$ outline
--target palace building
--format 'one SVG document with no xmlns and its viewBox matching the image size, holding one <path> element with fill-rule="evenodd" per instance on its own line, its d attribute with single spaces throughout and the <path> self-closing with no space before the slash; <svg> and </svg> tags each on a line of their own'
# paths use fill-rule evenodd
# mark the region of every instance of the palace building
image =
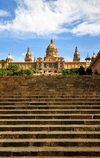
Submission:
<svg viewBox="0 0 100 158">
<path fill-rule="evenodd" d="M 26 69 L 32 69 L 32 68 L 36 69 L 40 71 L 40 73 L 57 73 L 61 71 L 61 69 L 65 69 L 78 68 L 81 66 L 82 66 L 86 69 L 87 68 L 91 65 L 91 61 L 95 61 L 94 60 L 96 57 L 95 53 L 92 58 L 87 57 L 85 60 L 87 61 L 85 62 L 81 62 L 80 59 L 80 55 L 78 51 L 78 47 L 75 48 L 75 52 L 74 54 L 73 61 L 71 62 L 67 62 L 63 57 L 59 57 L 58 54 L 58 50 L 54 43 L 55 42 L 51 39 L 50 43 L 47 48 L 46 51 L 46 57 L 42 58 L 40 57 L 38 58 L 34 57 L 34 61 L 33 62 L 32 57 L 29 46 L 26 54 L 25 57 L 25 62 L 14 62 L 12 56 L 9 54 L 7 58 L 5 59 L 7 60 L 1 60 L 0 63 L 0 68 L 3 67 L 5 67 L 6 68 L 8 64 L 16 64 L 20 65 L 21 68 Z"/>
</svg>

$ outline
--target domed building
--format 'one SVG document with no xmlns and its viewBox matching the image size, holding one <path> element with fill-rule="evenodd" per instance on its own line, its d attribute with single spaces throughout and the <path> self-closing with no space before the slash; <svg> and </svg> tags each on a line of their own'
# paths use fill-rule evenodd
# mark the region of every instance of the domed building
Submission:
<svg viewBox="0 0 100 158">
<path fill-rule="evenodd" d="M 40 71 L 40 73 L 57 73 L 61 71 L 61 69 L 65 69 L 78 68 L 81 66 L 84 66 L 82 67 L 86 68 L 91 64 L 88 62 L 81 62 L 80 59 L 80 55 L 78 51 L 78 47 L 75 48 L 75 52 L 74 54 L 73 61 L 71 62 L 66 62 L 63 57 L 59 57 L 58 54 L 58 50 L 55 44 L 54 45 L 54 41 L 55 40 L 51 39 L 50 44 L 47 46 L 46 51 L 46 57 L 42 58 L 40 57 L 38 58 L 34 57 L 34 61 L 32 61 L 32 57 L 30 49 L 30 48 L 29 46 L 25 56 L 25 62 L 13 62 L 13 59 L 11 55 L 9 54 L 7 58 L 5 59 L 7 60 L 1 60 L 0 63 L 0 68 L 3 67 L 7 67 L 7 65 L 12 64 L 16 64 L 20 65 L 21 68 L 26 69 L 32 69 L 32 68 L 36 69 Z"/>
<path fill-rule="evenodd" d="M 10 54 L 9 52 L 7 59 L 6 57 L 6 60 L 8 63 L 13 61 L 13 59 L 11 55 Z"/>
<path fill-rule="evenodd" d="M 46 57 L 51 56 L 58 57 L 58 51 L 55 45 L 54 46 L 54 42 L 51 38 L 51 42 L 49 46 L 47 47 L 46 52 Z"/>
<path fill-rule="evenodd" d="M 58 57 L 58 51 L 55 45 L 54 46 L 54 41 L 51 39 L 50 43 L 47 48 L 46 51 L 46 57 L 42 58 L 44 59 L 40 58 L 37 58 L 36 62 L 35 60 L 36 64 L 36 69 L 40 70 L 42 74 L 43 73 L 49 73 L 53 72 L 51 73 L 56 73 L 60 71 L 61 70 L 59 69 L 64 67 L 64 58 L 60 57 Z"/>
</svg>

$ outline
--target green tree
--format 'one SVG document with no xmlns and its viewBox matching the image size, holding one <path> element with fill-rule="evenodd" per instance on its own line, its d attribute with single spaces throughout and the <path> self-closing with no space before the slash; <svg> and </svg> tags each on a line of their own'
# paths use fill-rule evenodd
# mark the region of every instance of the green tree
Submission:
<svg viewBox="0 0 100 158">
<path fill-rule="evenodd" d="M 78 68 L 79 75 L 85 75 L 86 74 L 85 69 L 83 66 L 80 66 L 79 70 Z"/>
<path fill-rule="evenodd" d="M 92 70 L 88 68 L 86 70 L 86 75 L 92 75 Z"/>
</svg>

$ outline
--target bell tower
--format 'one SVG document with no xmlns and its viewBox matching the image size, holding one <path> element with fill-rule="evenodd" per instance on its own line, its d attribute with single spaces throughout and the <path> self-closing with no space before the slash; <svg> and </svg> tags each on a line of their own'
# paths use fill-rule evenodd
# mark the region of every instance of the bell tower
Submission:
<svg viewBox="0 0 100 158">
<path fill-rule="evenodd" d="M 73 61 L 74 62 L 79 62 L 80 60 L 80 54 L 78 52 L 78 47 L 76 47 L 75 50 Z"/>
<path fill-rule="evenodd" d="M 25 57 L 25 62 L 32 62 L 32 57 L 30 52 L 30 48 L 29 46 Z"/>
</svg>

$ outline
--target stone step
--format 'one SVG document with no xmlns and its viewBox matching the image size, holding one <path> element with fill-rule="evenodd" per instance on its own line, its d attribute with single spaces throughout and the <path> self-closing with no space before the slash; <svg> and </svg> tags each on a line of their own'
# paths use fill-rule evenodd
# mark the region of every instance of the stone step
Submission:
<svg viewBox="0 0 100 158">
<path fill-rule="evenodd" d="M 84 157 L 86 156 L 83 156 L 82 157 L 76 156 L 71 157 L 67 156 L 68 157 L 64 156 L 65 157 L 62 156 L 58 157 L 60 156 L 54 157 L 56 156 L 29 156 L 31 157 L 27 156 L 29 157 L 25 156 L 22 157 L 18 156 L 20 157 L 13 156 L 15 157 L 10 156 L 12 157 L 2 157 L 5 158 L 99 158 L 95 156 L 96 157 L 92 156 L 94 157 L 90 156 L 87 157 L 88 156 Z"/>
<path fill-rule="evenodd" d="M 100 155 L 100 147 L 90 147 L 92 148 L 88 147 L 66 147 L 68 148 L 64 147 L 1 147 L 0 150 L 0 157 L 5 156 L 10 157 L 8 156 L 14 157 L 12 156 L 16 157 L 17 155 L 17 157 L 21 156 L 25 157 L 23 156 L 42 156 L 40 157 L 47 156 L 55 156 L 53 157 L 57 156 L 58 158 L 58 156 L 62 157 L 62 156 L 66 157 L 70 156 L 74 157 L 72 156 L 85 156 L 89 157 L 87 156 L 94 157 L 92 156 L 96 157 L 95 156 L 99 157 Z"/>
<path fill-rule="evenodd" d="M 14 125 L 10 124 L 12 125 L 0 125 L 0 131 L 100 131 L 100 125 L 49 125 L 51 124 L 47 125 L 28 125 L 26 126 L 25 124 L 19 125 Z"/>
<path fill-rule="evenodd" d="M 21 109 L 17 110 L 19 109 L 15 109 L 11 110 L 12 109 L 5 110 L 1 109 L 3 110 L 0 110 L 0 114 L 96 114 L 94 115 L 100 114 L 100 110 L 98 109 L 31 109 L 33 110 L 26 109 L 21 110 L 23 109 Z"/>
<path fill-rule="evenodd" d="M 10 131 L 3 131 L 1 132 L 0 133 L 0 140 L 3 139 L 28 139 L 26 140 L 33 139 L 66 139 L 64 138 L 69 139 L 77 139 L 75 138 L 79 139 L 83 138 L 84 139 L 100 139 L 100 132 L 98 131 L 79 131 L 81 132 L 77 131 L 39 131 L 41 132 L 37 131 L 13 131 L 14 132 Z"/>
<path fill-rule="evenodd" d="M 63 119 L 61 120 L 66 119 L 100 119 L 100 115 L 98 113 L 97 115 L 95 114 L 96 115 L 88 114 L 26 114 L 28 115 L 22 114 L 9 114 L 3 115 L 5 114 L 0 114 L 0 119 Z"/>
<path fill-rule="evenodd" d="M 13 125 L 17 124 L 15 125 L 22 124 L 27 125 L 27 124 L 31 125 L 35 124 L 33 125 L 41 125 L 39 124 L 46 125 L 62 125 L 60 124 L 65 125 L 69 125 L 69 124 L 73 125 L 74 124 L 79 125 L 77 124 L 82 125 L 93 125 L 97 124 L 95 125 L 100 125 L 100 119 L 0 119 L 0 125 L 9 125 L 7 124 L 12 125 Z"/>
<path fill-rule="evenodd" d="M 49 94 L 45 93 L 47 94 L 38 95 L 40 94 L 35 95 L 37 94 L 32 95 L 34 94 L 30 95 L 24 95 L 26 94 L 23 95 L 19 94 L 21 95 L 16 94 L 15 96 L 15 94 L 11 95 L 7 95 L 3 96 L 5 95 L 0 95 L 0 99 L 35 99 L 33 98 L 37 99 L 35 98 L 39 99 L 37 98 L 42 99 L 46 99 L 44 98 L 48 99 L 52 98 L 53 99 L 61 98 L 62 99 L 63 98 L 64 99 L 68 98 L 66 99 L 79 99 L 84 98 L 89 99 L 93 98 L 91 99 L 97 99 L 98 98 L 99 99 L 100 98 L 100 94 L 96 93 L 98 94 L 94 93 L 90 95 L 86 94 L 74 94 L 76 95 L 70 94 L 71 95 L 67 94 L 61 94 L 63 95 L 59 94 L 55 93 L 56 94 L 52 93 L 55 95 Z"/>
<path fill-rule="evenodd" d="M 33 91 L 31 87 L 30 89 L 26 91 L 25 89 L 21 90 L 21 86 L 20 88 L 19 86 L 20 90 L 17 89 L 16 92 L 14 89 L 14 92 L 11 88 L 11 90 L 6 90 L 0 89 L 2 97 L 5 93 L 5 96 L 8 96 L 9 93 L 9 97 L 10 96 L 14 95 L 13 96 L 17 95 L 26 96 L 24 95 L 29 96 L 35 95 L 39 96 L 37 95 L 44 96 L 42 95 L 51 96 L 53 94 L 55 95 L 53 96 L 63 95 L 72 96 L 76 96 L 84 94 L 83 95 L 83 96 L 87 96 L 85 95 L 90 96 L 92 95 L 97 96 L 95 95 L 100 96 L 100 90 L 99 92 L 100 86 L 97 90 L 95 86 L 93 89 L 86 90 L 88 89 L 85 89 L 83 91 L 80 86 L 81 91 L 80 89 L 79 91 L 76 86 L 76 89 L 72 90 L 74 89 L 68 90 L 67 88 L 65 89 L 60 90 L 60 89 L 53 90 L 47 89 L 44 90 L 40 88 L 40 89 L 36 90 L 34 89 Z"/>
<path fill-rule="evenodd" d="M 35 103 L 40 102 L 59 102 L 57 101 L 62 102 L 85 102 L 83 101 L 88 102 L 100 102 L 100 98 L 84 98 L 86 99 L 82 98 L 69 98 L 71 99 L 67 98 L 30 98 L 32 99 L 28 98 L 20 98 L 22 99 L 16 98 L 17 99 L 13 98 L 2 98 L 1 100 L 0 98 L 0 102 L 4 102 L 2 103 L 9 102 L 37 102 Z"/>
<path fill-rule="evenodd" d="M 99 92 L 100 87 L 96 88 L 97 87 L 90 88 L 89 86 L 89 89 L 87 89 L 82 87 L 81 86 L 79 90 L 77 87 L 75 88 L 70 87 L 66 88 L 62 87 L 64 88 L 55 88 L 55 90 L 51 90 L 46 88 L 45 89 L 41 88 L 42 87 L 32 90 L 32 86 L 30 89 L 27 89 L 23 88 L 23 90 L 21 86 L 18 88 L 20 88 L 19 91 L 16 87 L 16 89 L 9 88 L 11 89 L 6 89 L 4 90 L 0 88 L 0 91 L 2 91 L 1 95 L 2 94 L 3 96 L 4 92 L 2 92 L 6 90 L 6 93 L 4 94 L 8 95 L 6 94 L 13 95 L 11 94 L 15 95 L 16 94 L 20 94 L 24 95 L 24 94 L 28 95 L 31 94 L 29 95 L 36 94 L 42 95 L 44 94 L 40 91 L 43 91 L 50 92 L 49 94 L 52 94 L 50 93 L 52 92 L 56 92 L 54 93 L 55 95 L 58 90 L 59 92 L 57 94 L 63 94 L 61 93 L 67 94 L 71 93 L 72 94 L 81 94 L 87 92 L 90 94 L 95 92 Z M 48 93 L 45 93 L 47 94 L 48 94 Z"/>
<path fill-rule="evenodd" d="M 99 110 L 100 109 L 100 105 L 87 105 L 89 106 L 85 105 L 13 105 L 9 104 L 11 105 L 7 104 L 9 105 L 0 105 L 0 109 L 4 110 L 2 109 L 11 110 L 11 109 L 18 110 L 24 110 L 22 109 L 26 110 L 29 109 L 27 110 L 31 109 L 34 110 L 32 109 L 39 110 L 46 110 L 47 109 L 48 110 L 61 109 L 65 110 L 67 109 L 70 110 L 68 109 L 81 110 L 97 110 L 98 109 Z"/>
<path fill-rule="evenodd" d="M 70 101 L 62 102 L 58 101 L 57 103 L 57 101 L 53 102 L 52 101 L 48 102 L 41 102 L 43 101 L 35 102 L 31 101 L 33 102 L 26 102 L 22 101 L 24 102 L 0 102 L 0 105 L 18 105 L 16 106 L 21 105 L 100 105 L 100 101 L 93 101 L 95 102 L 91 101 L 92 102 L 88 101 Z"/>
<path fill-rule="evenodd" d="M 100 145 L 100 139 L 87 139 L 89 138 L 85 139 L 86 138 L 82 139 L 78 138 L 77 139 L 73 138 L 75 139 L 71 138 L 73 139 L 67 139 L 63 138 L 65 139 L 28 139 L 30 140 L 26 139 L 0 139 L 0 147 L 30 147 L 28 146 L 33 147 L 31 146 L 37 147 L 41 147 L 45 146 L 48 147 L 46 146 L 53 147 L 57 146 L 60 147 L 58 146 L 65 147 L 80 147 L 78 146 L 83 147 L 94 147 L 92 146 L 99 147 Z"/>
<path fill-rule="evenodd" d="M 36 89 L 33 89 L 33 87 L 31 87 L 28 89 L 23 88 L 23 90 L 21 86 L 18 88 L 19 87 L 10 88 L 9 90 L 8 86 L 6 89 L 2 88 L 0 88 L 1 93 L 2 91 L 1 95 L 2 94 L 6 93 L 4 94 L 9 95 L 7 94 L 12 95 L 21 95 L 19 94 L 26 95 L 31 95 L 29 94 L 34 95 L 32 94 L 39 95 L 45 95 L 49 94 L 52 95 L 52 93 L 60 95 L 63 94 L 69 95 L 70 93 L 75 95 L 76 93 L 76 95 L 81 94 L 86 94 L 90 95 L 94 93 L 96 93 L 100 94 L 100 90 L 99 92 L 100 87 L 97 87 L 95 86 L 91 88 L 90 86 L 88 90 L 88 86 L 87 88 L 81 87 L 77 88 L 79 87 L 73 87 L 75 88 L 70 87 L 56 88 L 58 87 L 52 88 L 48 88 L 42 89 L 41 87 Z"/>
</svg>

